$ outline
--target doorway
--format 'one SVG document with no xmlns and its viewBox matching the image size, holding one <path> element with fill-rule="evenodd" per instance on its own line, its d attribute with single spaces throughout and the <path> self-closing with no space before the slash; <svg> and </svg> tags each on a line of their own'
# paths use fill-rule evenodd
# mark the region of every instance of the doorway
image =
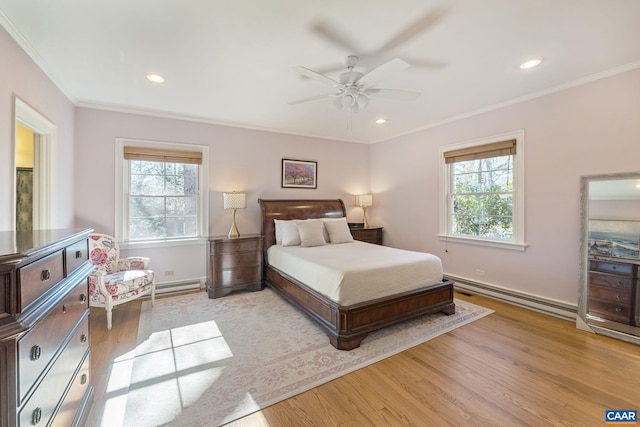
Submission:
<svg viewBox="0 0 640 427">
<path fill-rule="evenodd" d="M 15 117 L 14 134 L 14 151 L 15 173 L 13 201 L 14 208 L 13 225 L 13 230 L 37 230 L 54 228 L 55 218 L 56 181 L 54 152 L 56 152 L 57 130 L 55 125 L 19 98 L 15 97 L 14 110 Z"/>
</svg>

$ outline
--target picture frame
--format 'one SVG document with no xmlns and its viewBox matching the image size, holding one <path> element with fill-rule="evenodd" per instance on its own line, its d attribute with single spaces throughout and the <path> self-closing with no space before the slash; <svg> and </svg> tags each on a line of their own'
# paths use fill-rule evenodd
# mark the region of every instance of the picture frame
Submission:
<svg viewBox="0 0 640 427">
<path fill-rule="evenodd" d="M 589 219 L 588 242 L 588 248 L 589 256 L 594 257 L 631 259 L 636 260 L 640 259 L 640 221 L 624 220 Z"/>
<path fill-rule="evenodd" d="M 317 162 L 315 161 L 288 159 L 282 158 L 282 169 L 281 184 L 282 188 L 294 188 L 317 189 Z"/>
</svg>

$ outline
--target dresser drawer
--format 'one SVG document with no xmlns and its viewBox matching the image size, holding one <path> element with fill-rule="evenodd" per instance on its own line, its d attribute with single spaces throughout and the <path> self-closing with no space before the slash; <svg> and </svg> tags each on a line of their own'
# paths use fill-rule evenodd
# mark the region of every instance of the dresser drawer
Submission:
<svg viewBox="0 0 640 427">
<path fill-rule="evenodd" d="M 607 319 L 622 323 L 629 324 L 631 323 L 631 309 L 630 304 L 625 304 L 602 300 L 596 299 L 590 299 L 588 303 L 588 312 L 591 314 L 595 314 Z"/>
<path fill-rule="evenodd" d="M 54 413 L 70 381 L 89 349 L 88 330 L 89 318 L 87 314 L 64 350 L 28 401 L 24 405 L 20 411 L 19 420 L 19 427 L 37 425 L 47 426 Z"/>
<path fill-rule="evenodd" d="M 589 283 L 595 285 L 609 288 L 617 290 L 622 290 L 631 293 L 634 283 L 634 279 L 631 277 L 617 275 L 590 271 L 589 274 Z"/>
<path fill-rule="evenodd" d="M 87 311 L 88 307 L 87 291 L 88 293 L 87 281 L 83 280 L 40 321 L 24 336 L 18 341 L 18 397 L 21 402 L 28 392 L 57 352 L 69 333 Z"/>
<path fill-rule="evenodd" d="M 216 267 L 224 269 L 233 268 L 249 266 L 254 266 L 260 264 L 261 260 L 261 253 L 256 251 L 256 252 L 228 253 L 223 253 L 216 257 Z"/>
<path fill-rule="evenodd" d="M 239 268 L 228 270 L 222 270 L 219 272 L 222 286 L 230 286 L 244 284 L 253 282 L 257 282 L 261 281 L 261 269 L 256 267 L 248 267 L 244 268 Z"/>
<path fill-rule="evenodd" d="M 633 276 L 634 274 L 635 265 L 632 264 L 611 262 L 609 261 L 599 261 L 591 260 L 589 263 L 589 269 L 591 270 L 622 275 Z"/>
<path fill-rule="evenodd" d="M 19 311 L 22 312 L 36 299 L 49 289 L 54 286 L 63 279 L 64 275 L 63 266 L 63 252 L 59 251 L 30 264 L 20 268 L 18 275 L 18 282 L 20 299 L 19 302 Z"/>
<path fill-rule="evenodd" d="M 214 243 L 215 247 L 212 247 L 212 253 L 230 253 L 250 251 L 260 251 L 260 246 L 261 240 L 257 239 L 249 239 L 235 242 L 226 242 Z"/>
<path fill-rule="evenodd" d="M 78 410 L 90 386 L 90 353 L 87 353 L 83 363 L 75 377 L 69 390 L 59 410 L 50 426 L 55 427 L 67 427 L 72 425 Z"/>
<path fill-rule="evenodd" d="M 88 240 L 82 240 L 65 248 L 65 271 L 65 278 L 71 274 L 86 261 L 88 260 Z"/>
<path fill-rule="evenodd" d="M 606 287 L 593 286 L 593 284 L 590 284 L 588 294 L 589 294 L 589 298 L 593 298 L 605 300 L 626 305 L 630 305 L 632 301 L 631 292 L 624 289 L 614 289 Z"/>
</svg>

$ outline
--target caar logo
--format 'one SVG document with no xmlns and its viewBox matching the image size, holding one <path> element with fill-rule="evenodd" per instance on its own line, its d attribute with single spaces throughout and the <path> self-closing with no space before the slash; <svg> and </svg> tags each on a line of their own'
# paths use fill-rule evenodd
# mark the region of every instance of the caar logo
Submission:
<svg viewBox="0 0 640 427">
<path fill-rule="evenodd" d="M 637 415 L 637 410 L 605 410 L 605 422 L 609 424 L 634 424 L 638 422 Z"/>
</svg>

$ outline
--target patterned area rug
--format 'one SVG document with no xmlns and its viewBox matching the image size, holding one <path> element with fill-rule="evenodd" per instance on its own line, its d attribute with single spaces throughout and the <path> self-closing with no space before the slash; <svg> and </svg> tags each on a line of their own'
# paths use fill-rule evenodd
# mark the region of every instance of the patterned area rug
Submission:
<svg viewBox="0 0 640 427">
<path fill-rule="evenodd" d="M 456 312 L 452 317 L 437 313 L 372 333 L 363 341 L 361 347 L 348 352 L 337 350 L 331 346 L 325 333 L 307 317 L 268 288 L 261 292 L 233 294 L 213 301 L 204 292 L 156 300 L 154 308 L 148 301 L 143 304 L 124 420 L 124 426 L 213 426 L 229 422 L 414 346 L 487 315 L 493 311 L 456 299 Z"/>
</svg>

